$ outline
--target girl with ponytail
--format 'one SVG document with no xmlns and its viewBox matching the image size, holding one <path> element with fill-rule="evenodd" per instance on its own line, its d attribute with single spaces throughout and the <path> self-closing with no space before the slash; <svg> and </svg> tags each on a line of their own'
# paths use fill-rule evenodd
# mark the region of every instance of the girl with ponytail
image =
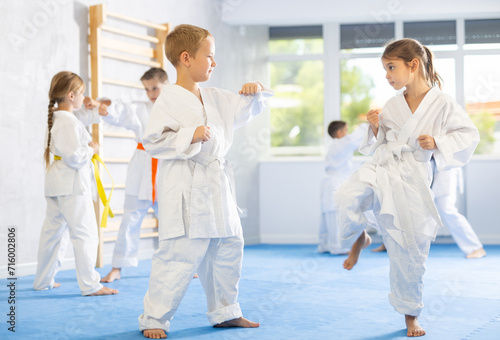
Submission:
<svg viewBox="0 0 500 340">
<path fill-rule="evenodd" d="M 388 43 L 382 56 L 382 62 L 388 82 L 398 93 L 388 101 L 382 110 L 371 110 L 366 114 L 370 127 L 359 149 L 365 155 L 374 153 L 373 159 L 365 163 L 339 188 L 335 195 L 342 248 L 352 247 L 343 267 L 349 270 L 356 264 L 361 251 L 372 242 L 364 229 L 368 223 L 364 211 L 372 210 L 375 214 L 390 261 L 390 288 L 389 300 L 397 312 L 405 315 L 408 337 L 421 336 L 426 333 L 417 320 L 422 308 L 423 277 L 430 244 L 442 224 L 430 187 L 432 176 L 431 158 L 434 157 L 436 168 L 440 170 L 463 166 L 469 161 L 479 141 L 479 133 L 466 113 L 455 101 L 440 91 L 442 79 L 435 70 L 431 51 L 414 39 L 402 39 Z"/>
<path fill-rule="evenodd" d="M 46 172 L 45 179 L 45 194 L 47 202 L 46 217 L 42 228 L 39 245 L 37 270 L 33 286 L 35 290 L 44 290 L 59 287 L 54 279 L 59 269 L 66 246 L 65 230 L 69 230 L 70 238 L 74 248 L 75 264 L 78 282 L 82 295 L 106 295 L 119 293 L 115 290 L 100 285 L 100 277 L 94 267 L 97 258 L 98 230 L 93 202 L 96 190 L 93 166 L 91 160 L 94 154 L 98 152 L 99 145 L 93 142 L 82 120 L 87 125 L 98 120 L 100 109 L 79 111 L 84 101 L 90 102 L 90 98 L 84 98 L 85 83 L 76 73 L 64 71 L 56 74 L 52 79 L 49 92 L 47 143 L 45 153 Z M 50 153 L 54 154 L 54 160 L 50 162 Z"/>
</svg>

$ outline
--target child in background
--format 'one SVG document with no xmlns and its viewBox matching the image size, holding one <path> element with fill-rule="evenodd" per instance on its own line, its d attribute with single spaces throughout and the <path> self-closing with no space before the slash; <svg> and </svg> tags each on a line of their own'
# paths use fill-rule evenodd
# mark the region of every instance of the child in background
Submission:
<svg viewBox="0 0 500 340">
<path fill-rule="evenodd" d="M 265 99 L 273 94 L 261 84 L 257 82 L 244 84 L 239 95 L 216 88 L 200 88 L 199 83 L 209 79 L 216 64 L 214 60 L 215 48 L 213 36 L 206 30 L 192 25 L 180 25 L 167 35 L 165 43 L 166 56 L 177 70 L 177 84 L 166 86 L 155 104 L 143 138 L 144 147 L 152 156 L 161 160 L 158 178 L 159 224 L 159 247 L 153 255 L 149 287 L 144 298 L 144 312 L 139 318 L 139 326 L 146 338 L 166 338 L 171 319 L 185 294 L 193 276 L 197 271 L 206 295 L 209 323 L 215 327 L 258 327 L 260 324 L 244 319 L 237 300 L 243 253 L 243 238 L 234 189 L 234 179 L 230 164 L 224 158 L 232 144 L 234 129 L 243 126 L 264 109 Z"/>
<path fill-rule="evenodd" d="M 363 154 L 375 152 L 372 160 L 365 163 L 340 187 L 335 198 L 336 207 L 339 217 L 342 245 L 353 246 L 344 266 L 349 270 L 355 264 L 362 249 L 368 246 L 371 241 L 364 229 L 367 222 L 363 212 L 370 209 L 374 211 L 390 261 L 390 290 L 389 299 L 395 310 L 405 315 L 408 336 L 421 336 L 426 333 L 417 320 L 423 306 L 422 297 L 425 262 L 428 256 L 430 244 L 435 237 L 441 222 L 430 187 L 432 177 L 431 158 L 433 154 L 439 170 L 460 166 L 468 162 L 479 141 L 479 132 L 462 108 L 449 97 L 440 91 L 441 81 L 433 66 L 433 56 L 429 49 L 413 39 L 400 39 L 387 45 L 382 56 L 382 63 L 386 73 L 386 79 L 395 90 L 405 89 L 387 102 L 382 111 L 372 110 L 366 115 L 371 126 L 360 148 Z"/>
<path fill-rule="evenodd" d="M 150 68 L 140 79 L 145 88 L 149 102 L 139 101 L 115 100 L 106 103 L 110 105 L 108 109 L 108 114 L 103 117 L 103 121 L 113 125 L 120 126 L 130 130 L 134 133 L 137 146 L 128 166 L 125 190 L 124 210 L 114 249 L 112 261 L 112 270 L 100 282 L 111 282 L 121 278 L 121 267 L 135 267 L 138 263 L 138 252 L 140 240 L 140 230 L 142 222 L 150 207 L 154 209 L 156 216 L 158 216 L 158 207 L 156 193 L 156 187 L 157 159 L 151 157 L 144 149 L 142 142 L 142 137 L 154 103 L 161 93 L 164 85 L 168 84 L 167 72 L 160 68 Z M 101 105 L 100 101 L 94 101 L 93 106 Z"/>
<path fill-rule="evenodd" d="M 328 127 L 328 133 L 332 140 L 325 159 L 326 164 L 325 169 L 326 175 L 321 184 L 321 222 L 320 226 L 318 252 L 322 253 L 327 252 L 334 254 L 347 254 L 350 249 L 340 247 L 339 230 L 337 224 L 337 215 L 334 208 L 334 193 L 338 188 L 349 176 L 353 170 L 353 152 L 357 150 L 366 132 L 368 125 L 364 124 L 360 125 L 353 133 L 348 134 L 348 126 L 346 122 L 342 121 L 332 121 Z"/>
<path fill-rule="evenodd" d="M 39 246 L 37 270 L 33 286 L 35 290 L 45 290 L 61 286 L 53 280 L 60 267 L 66 244 L 64 236 L 67 228 L 74 247 L 75 264 L 78 282 L 82 295 L 103 295 L 118 294 L 117 290 L 102 286 L 99 281 L 100 276 L 94 267 L 97 259 L 98 231 L 93 201 L 96 196 L 96 184 L 91 160 L 93 155 L 98 152 L 99 145 L 93 142 L 85 126 L 95 121 L 98 116 L 98 110 L 88 113 L 76 111 L 83 103 L 85 86 L 81 78 L 74 73 L 63 71 L 53 77 L 49 91 L 48 122 L 48 137 L 45 158 L 47 169 L 45 177 L 45 194 L 47 202 L 46 218 L 42 228 Z M 54 154 L 54 161 L 50 164 L 50 153 Z M 100 110 L 103 115 L 107 107 L 103 106 Z"/>
</svg>

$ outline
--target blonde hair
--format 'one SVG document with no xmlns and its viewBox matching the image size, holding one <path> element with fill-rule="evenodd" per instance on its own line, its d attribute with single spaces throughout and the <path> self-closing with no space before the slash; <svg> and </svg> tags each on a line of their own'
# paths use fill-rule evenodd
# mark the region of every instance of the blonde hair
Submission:
<svg viewBox="0 0 500 340">
<path fill-rule="evenodd" d="M 443 80 L 439 74 L 435 70 L 433 62 L 433 54 L 428 48 L 416 40 L 407 38 L 390 42 L 386 47 L 381 58 L 392 59 L 396 58 L 401 59 L 408 64 L 414 59 L 417 59 L 422 67 L 418 66 L 424 78 L 431 87 L 437 85 L 441 90 Z"/>
<path fill-rule="evenodd" d="M 49 150 L 51 139 L 51 129 L 53 125 L 54 115 L 54 111 L 56 111 L 55 105 L 65 101 L 66 97 L 69 92 L 74 92 L 75 94 L 81 89 L 85 90 L 85 85 L 82 79 L 77 74 L 67 71 L 63 71 L 56 74 L 52 79 L 49 91 L 48 120 L 48 138 L 44 156 L 46 167 L 48 167 L 50 163 L 50 148 Z"/>
<path fill-rule="evenodd" d="M 168 76 L 165 70 L 161 68 L 153 67 L 146 71 L 140 79 L 140 81 L 146 80 L 157 79 L 160 83 L 164 83 L 168 81 Z"/>
<path fill-rule="evenodd" d="M 202 42 L 209 37 L 213 39 L 213 37 L 208 30 L 196 26 L 185 24 L 175 26 L 175 29 L 168 34 L 165 40 L 165 53 L 167 58 L 175 68 L 178 64 L 180 55 L 185 51 L 194 57 Z"/>
</svg>

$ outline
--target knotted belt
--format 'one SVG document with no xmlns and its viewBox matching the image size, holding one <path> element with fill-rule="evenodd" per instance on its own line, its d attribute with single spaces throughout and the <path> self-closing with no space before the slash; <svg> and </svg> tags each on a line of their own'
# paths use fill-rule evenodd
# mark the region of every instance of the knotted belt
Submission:
<svg viewBox="0 0 500 340">
<path fill-rule="evenodd" d="M 152 200 L 153 204 L 154 204 L 156 196 L 156 181 L 157 169 L 158 159 L 154 158 L 153 157 L 151 163 L 152 173 L 151 177 L 152 185 Z M 144 147 L 143 147 L 142 143 L 138 143 L 137 145 L 137 149 L 145 151 Z"/>
<path fill-rule="evenodd" d="M 114 213 L 112 211 L 110 207 L 110 201 L 112 194 L 114 190 L 114 182 L 112 177 L 104 162 L 98 154 L 94 154 L 91 160 L 94 166 L 94 173 L 96 181 L 98 194 L 104 207 L 101 222 L 99 226 L 105 228 L 107 225 L 107 220 L 108 214 L 110 217 L 114 217 Z M 101 163 L 104 167 L 108 174 L 112 182 L 112 185 L 109 197 L 106 197 L 105 189 L 100 178 L 99 168 L 97 163 Z M 61 160 L 62 158 L 56 155 L 54 157 L 55 160 Z"/>
</svg>

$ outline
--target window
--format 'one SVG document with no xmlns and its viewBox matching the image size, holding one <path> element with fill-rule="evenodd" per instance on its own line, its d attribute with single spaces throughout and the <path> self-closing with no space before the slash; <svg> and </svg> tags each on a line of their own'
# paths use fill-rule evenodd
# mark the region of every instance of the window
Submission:
<svg viewBox="0 0 500 340">
<path fill-rule="evenodd" d="M 319 154 L 321 150 L 323 134 L 323 112 L 324 72 L 322 26 L 307 26 L 305 27 L 271 27 L 269 31 L 270 37 L 269 42 L 271 85 L 275 92 L 275 96 L 270 100 L 271 112 L 271 146 L 274 154 Z"/>
</svg>

